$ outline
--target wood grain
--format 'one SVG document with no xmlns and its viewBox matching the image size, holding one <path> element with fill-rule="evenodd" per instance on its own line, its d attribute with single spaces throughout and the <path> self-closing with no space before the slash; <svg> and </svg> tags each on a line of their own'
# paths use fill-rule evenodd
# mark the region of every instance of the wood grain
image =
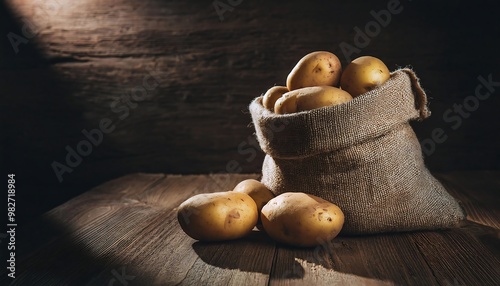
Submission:
<svg viewBox="0 0 500 286">
<path fill-rule="evenodd" d="M 196 175 L 132 174 L 103 184 L 50 211 L 40 220 L 25 229 L 32 239 L 18 241 L 19 248 L 16 280 L 7 278 L 3 269 L 1 283 L 5 285 L 119 285 L 118 277 L 126 277 L 129 285 L 500 285 L 500 228 L 496 224 L 500 219 L 498 215 L 498 172 L 489 171 L 442 173 L 436 175 L 445 185 L 451 193 L 462 201 L 469 215 L 462 227 L 450 230 L 339 237 L 314 248 L 296 248 L 277 244 L 264 233 L 256 229 L 247 237 L 234 241 L 206 243 L 193 240 L 182 231 L 177 221 L 176 208 L 182 201 L 196 194 L 232 189 L 239 182 L 247 178 L 258 178 L 258 174 L 208 175 Z M 478 185 L 482 190 L 476 193 Z"/>
<path fill-rule="evenodd" d="M 424 256 L 439 284 L 464 285 L 498 285 L 500 282 L 500 261 L 498 256 L 488 250 L 480 241 L 475 239 L 473 235 L 463 230 L 454 230 L 452 231 L 415 233 L 413 239 L 420 249 Z"/>
</svg>

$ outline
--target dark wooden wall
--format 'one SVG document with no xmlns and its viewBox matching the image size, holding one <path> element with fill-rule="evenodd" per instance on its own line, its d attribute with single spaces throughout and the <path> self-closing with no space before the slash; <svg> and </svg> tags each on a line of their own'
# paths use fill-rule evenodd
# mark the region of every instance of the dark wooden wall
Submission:
<svg viewBox="0 0 500 286">
<path fill-rule="evenodd" d="M 360 2 L 344 1 L 213 1 L 105 0 L 71 1 L 9 0 L 0 5 L 1 32 L 0 71 L 2 168 L 17 175 L 24 207 L 36 214 L 104 181 L 132 172 L 194 173 L 239 172 L 259 172 L 263 154 L 255 145 L 247 107 L 251 100 L 273 85 L 284 83 L 288 72 L 302 55 L 315 50 L 328 50 L 337 54 L 346 65 L 341 45 L 355 45 L 356 27 L 362 30 L 375 18 L 370 11 L 378 12 L 398 2 L 397 11 L 380 31 L 372 30 L 372 35 L 352 57 L 369 54 L 381 58 L 391 69 L 411 65 L 418 74 L 431 99 L 432 118 L 412 125 L 421 141 L 430 138 L 436 128 L 441 128 L 448 138 L 425 157 L 430 170 L 495 169 L 500 168 L 498 115 L 500 87 L 493 87 L 490 98 L 478 101 L 480 105 L 471 112 L 455 115 L 454 104 L 473 103 L 479 75 L 500 82 L 500 59 L 498 52 L 500 29 L 494 1 L 364 1 Z M 80 160 L 72 158 L 74 167 L 59 180 L 53 169 L 54 161 L 66 165 L 67 148 L 76 149 L 86 138 L 82 131 L 99 128 L 100 121 L 109 119 L 112 130 Z M 219 17 L 214 2 L 221 10 L 224 5 L 234 5 Z M 10 40 L 18 41 L 17 54 Z"/>
</svg>

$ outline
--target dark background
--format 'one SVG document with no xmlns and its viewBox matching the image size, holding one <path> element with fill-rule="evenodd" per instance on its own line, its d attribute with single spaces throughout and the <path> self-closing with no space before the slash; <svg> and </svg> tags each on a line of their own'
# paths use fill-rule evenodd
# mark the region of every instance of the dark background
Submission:
<svg viewBox="0 0 500 286">
<path fill-rule="evenodd" d="M 11 0 L 0 3 L 0 18 L 1 174 L 16 173 L 18 217 L 27 220 L 105 181 L 133 172 L 191 173 L 260 172 L 263 154 L 255 145 L 247 107 L 251 100 L 276 84 L 283 85 L 289 71 L 303 55 L 316 50 L 328 50 L 338 55 L 344 66 L 348 63 L 340 47 L 341 43 L 355 46 L 356 27 L 362 30 L 375 17 L 370 13 L 387 9 L 388 1 L 274 1 L 217 1 L 234 7 L 219 16 L 212 1 L 162 1 L 146 0 L 64 1 Z M 454 106 L 474 97 L 479 75 L 500 82 L 500 28 L 495 1 L 441 1 L 429 2 L 400 0 L 401 13 L 391 15 L 389 23 L 373 36 L 365 46 L 351 56 L 373 55 L 383 60 L 391 70 L 406 66 L 413 66 L 430 98 L 431 119 L 412 124 L 420 140 L 431 138 L 433 130 L 440 127 L 447 136 L 446 141 L 435 145 L 425 160 L 430 170 L 436 172 L 495 169 L 500 168 L 499 88 L 466 115 L 460 115 L 461 123 L 444 119 L 443 115 Z M 103 135 L 103 140 L 59 181 L 51 165 L 55 161 L 66 165 L 67 147 L 74 149 L 86 138 L 81 131 L 96 129 L 103 118 L 112 120 L 113 131 Z M 142 87 L 145 77 L 150 85 L 155 82 L 148 74 L 150 69 L 156 70 L 158 85 L 142 100 L 132 101 L 127 113 L 119 99 Z M 12 34 L 22 37 L 17 54 L 11 44 Z"/>
</svg>

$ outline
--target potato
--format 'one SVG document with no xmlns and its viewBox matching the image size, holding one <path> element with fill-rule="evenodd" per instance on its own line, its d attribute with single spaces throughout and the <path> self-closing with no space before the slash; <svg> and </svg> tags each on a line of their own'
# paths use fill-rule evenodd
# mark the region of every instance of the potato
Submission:
<svg viewBox="0 0 500 286">
<path fill-rule="evenodd" d="M 287 87 L 283 86 L 275 86 L 271 88 L 264 94 L 263 99 L 263 106 L 267 109 L 271 111 L 274 111 L 274 106 L 276 101 L 285 93 L 289 91 Z"/>
<path fill-rule="evenodd" d="M 249 233 L 253 229 L 257 222 L 259 216 L 255 202 L 250 196 L 244 193 L 229 191 L 195 195 L 182 203 L 179 207 L 177 213 L 179 224 L 186 234 L 195 239 L 203 241 L 210 241 L 229 240 L 243 237 Z"/>
<path fill-rule="evenodd" d="M 297 92 L 293 93 L 287 92 L 289 93 L 286 93 L 276 101 L 274 108 L 274 112 L 278 114 L 286 114 L 293 113 L 297 112 Z"/>
<path fill-rule="evenodd" d="M 344 215 L 340 208 L 334 204 L 321 198 L 309 194 L 288 192 L 280 195 L 272 199 L 263 208 L 261 214 L 262 223 L 265 230 L 276 241 L 295 246 L 299 246 L 308 247 L 327 242 L 336 237 L 341 230 L 344 222 Z"/>
<path fill-rule="evenodd" d="M 338 86 L 339 80 L 341 76 L 342 70 L 341 64 L 337 56 L 332 53 L 324 51 L 318 51 L 307 54 L 299 61 L 288 75 L 286 85 L 290 91 L 304 87 L 319 86 Z"/>
<path fill-rule="evenodd" d="M 350 94 L 338 88 L 329 86 L 317 86 L 313 87 L 308 87 L 294 90 L 284 94 L 275 104 L 275 113 L 280 114 L 284 114 L 310 110 L 322 107 L 336 105 L 350 101 L 352 98 Z"/>
<path fill-rule="evenodd" d="M 342 74 L 340 82 L 341 88 L 349 93 L 354 97 L 367 92 L 385 83 L 390 77 L 390 72 L 386 65 L 379 59 L 371 56 L 362 56 L 354 60 L 347 66 Z"/>
<path fill-rule="evenodd" d="M 274 195 L 265 185 L 258 181 L 253 179 L 248 179 L 239 183 L 233 190 L 235 192 L 240 192 L 245 193 L 251 197 L 255 201 L 259 215 L 257 226 L 261 225 L 260 213 L 263 206 L 267 204 L 270 200 L 274 198 Z"/>
<path fill-rule="evenodd" d="M 325 86 L 320 86 L 318 87 L 309 87 L 307 92 L 297 95 L 297 111 L 301 111 L 310 110 L 322 107 L 336 105 L 347 102 L 352 100 L 352 96 L 347 92 L 335 87 Z"/>
</svg>

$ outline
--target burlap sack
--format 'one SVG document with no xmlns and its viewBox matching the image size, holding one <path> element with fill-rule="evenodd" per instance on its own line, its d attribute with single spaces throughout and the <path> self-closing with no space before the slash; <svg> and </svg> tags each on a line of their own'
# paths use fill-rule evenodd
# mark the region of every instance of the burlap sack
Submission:
<svg viewBox="0 0 500 286">
<path fill-rule="evenodd" d="M 278 115 L 266 110 L 262 105 L 262 97 L 256 98 L 250 105 L 250 111 L 260 146 L 266 154 L 262 169 L 262 182 L 277 195 L 284 192 L 305 192 L 324 198 L 338 205 L 346 215 L 342 234 L 361 234 L 456 227 L 465 215 L 458 203 L 430 173 L 424 164 L 420 144 L 408 121 L 424 119 L 429 116 L 426 96 L 412 70 L 402 69 L 392 73 L 390 79 L 380 87 L 360 96 L 345 104 L 292 114 Z"/>
</svg>

